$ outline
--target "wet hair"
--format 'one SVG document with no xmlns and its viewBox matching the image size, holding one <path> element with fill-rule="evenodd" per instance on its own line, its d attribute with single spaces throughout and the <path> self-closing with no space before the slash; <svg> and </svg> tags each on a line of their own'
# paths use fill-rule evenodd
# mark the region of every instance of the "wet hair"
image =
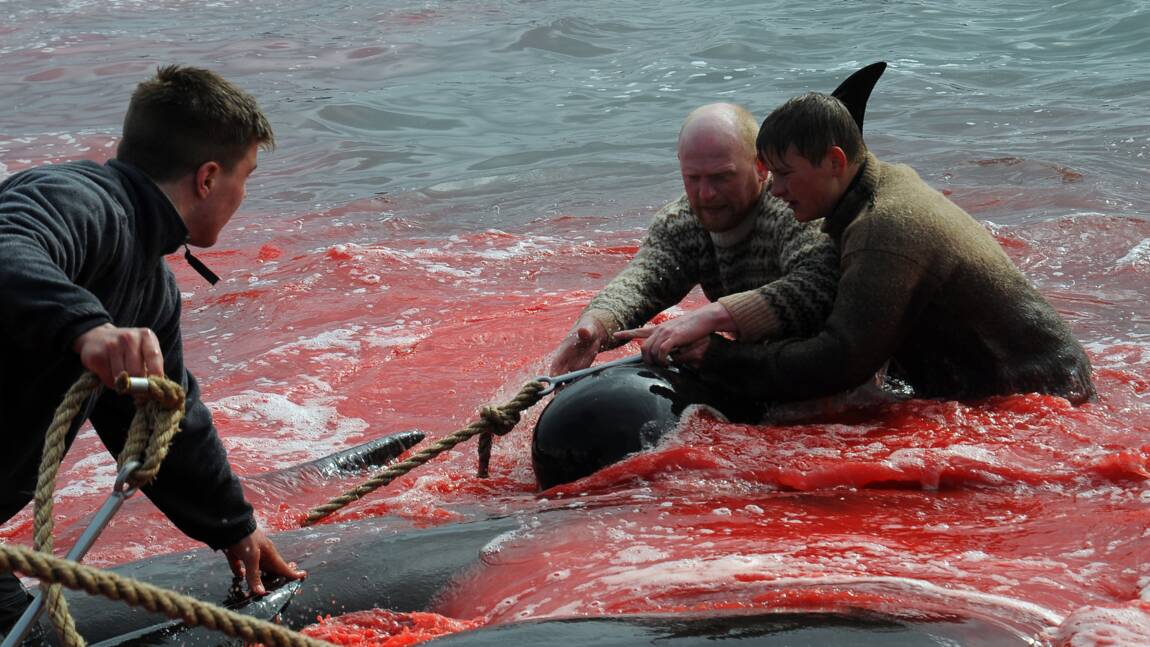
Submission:
<svg viewBox="0 0 1150 647">
<path fill-rule="evenodd" d="M 820 163 L 831 146 L 839 146 L 844 152 L 848 161 L 852 163 L 861 159 L 867 150 L 860 129 L 848 109 L 839 99 L 827 94 L 811 92 L 790 99 L 772 112 L 763 122 L 757 135 L 756 146 L 759 157 L 765 161 L 772 158 L 781 159 L 793 145 L 796 152 L 812 164 Z"/>
<path fill-rule="evenodd" d="M 206 162 L 215 161 L 228 170 L 241 161 L 255 143 L 268 150 L 274 147 L 274 137 L 270 124 L 253 98 L 212 71 L 191 67 L 171 65 L 158 68 L 156 76 L 139 84 L 130 100 L 116 157 L 139 168 L 157 182 L 169 181 L 193 172 Z"/>
</svg>

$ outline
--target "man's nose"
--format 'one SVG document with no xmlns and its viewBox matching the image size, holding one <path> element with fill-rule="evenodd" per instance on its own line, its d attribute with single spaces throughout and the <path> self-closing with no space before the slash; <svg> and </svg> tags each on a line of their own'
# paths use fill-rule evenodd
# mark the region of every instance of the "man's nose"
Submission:
<svg viewBox="0 0 1150 647">
<path fill-rule="evenodd" d="M 782 197 L 786 190 L 786 183 L 777 175 L 773 176 L 773 181 L 771 185 L 770 192 L 774 197 Z"/>
<path fill-rule="evenodd" d="M 714 198 L 718 193 L 713 183 L 706 181 L 700 183 L 699 192 L 702 199 L 706 202 Z"/>
</svg>

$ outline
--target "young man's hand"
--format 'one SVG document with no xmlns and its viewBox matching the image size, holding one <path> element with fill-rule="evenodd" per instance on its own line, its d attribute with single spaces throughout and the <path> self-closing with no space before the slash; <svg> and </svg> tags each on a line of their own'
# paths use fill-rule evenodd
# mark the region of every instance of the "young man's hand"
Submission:
<svg viewBox="0 0 1150 647">
<path fill-rule="evenodd" d="M 655 326 L 618 331 L 614 335 L 614 340 L 624 342 L 643 338 L 642 352 L 645 363 L 664 366 L 672 359 L 677 363 L 698 367 L 709 344 L 709 337 L 713 332 L 733 332 L 736 327 L 730 314 L 722 304 L 715 302 Z"/>
<path fill-rule="evenodd" d="M 122 328 L 109 324 L 103 324 L 80 335 L 73 343 L 73 350 L 79 355 L 82 365 L 96 375 L 107 388 L 114 388 L 115 379 L 123 372 L 127 372 L 129 376 L 140 377 L 151 375 L 164 375 L 164 362 L 157 336 L 149 328 Z"/>
<path fill-rule="evenodd" d="M 261 571 L 274 575 L 280 575 L 292 580 L 304 579 L 308 573 L 295 567 L 295 563 L 288 563 L 281 557 L 273 543 L 258 527 L 254 532 L 235 544 L 223 550 L 233 573 L 236 577 L 245 579 L 252 594 L 259 596 L 266 595 L 266 590 L 261 577 Z"/>
</svg>

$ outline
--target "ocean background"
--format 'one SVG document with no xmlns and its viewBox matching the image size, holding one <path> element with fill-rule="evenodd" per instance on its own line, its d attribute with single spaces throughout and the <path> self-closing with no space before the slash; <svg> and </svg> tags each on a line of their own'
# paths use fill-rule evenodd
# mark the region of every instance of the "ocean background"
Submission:
<svg viewBox="0 0 1150 647">
<path fill-rule="evenodd" d="M 497 445 L 491 481 L 476 481 L 472 451 L 460 451 L 352 507 L 341 519 L 389 515 L 420 527 L 496 514 L 530 514 L 578 491 L 595 501 L 600 570 L 645 565 L 643 583 L 611 583 L 592 573 L 545 601 L 526 573 L 502 573 L 498 592 L 464 582 L 470 603 L 446 600 L 433 612 L 488 624 L 533 617 L 726 607 L 679 587 L 662 598 L 633 590 L 670 587 L 672 566 L 686 560 L 723 565 L 709 572 L 732 606 L 755 606 L 736 584 L 741 567 L 762 582 L 826 573 L 855 577 L 878 572 L 1021 602 L 1000 611 L 1020 632 L 1049 640 L 1092 609 L 1136 607 L 1150 581 L 1150 186 L 1150 5 L 1140 0 L 1018 1 L 721 2 L 385 1 L 0 0 L 0 178 L 41 163 L 111 157 L 130 92 L 159 65 L 176 63 L 213 68 L 258 98 L 276 130 L 277 150 L 262 154 L 245 202 L 216 247 L 200 255 L 224 280 L 212 288 L 173 256 L 184 297 L 184 335 L 189 367 L 199 378 L 237 472 L 250 478 L 390 433 L 414 427 L 436 437 L 466 425 L 484 403 L 503 402 L 548 365 L 549 355 L 585 303 L 633 254 L 655 209 L 681 194 L 674 142 L 683 116 L 702 103 L 732 100 L 762 117 L 787 97 L 810 90 L 829 91 L 854 70 L 879 59 L 890 64 L 870 99 L 864 134 L 879 159 L 908 164 L 988 227 L 1084 342 L 1096 367 L 1100 401 L 1075 410 L 1056 398 L 1020 396 L 975 403 L 912 402 L 868 421 L 760 428 L 692 418 L 672 444 L 559 494 L 534 492 L 528 433 L 537 411 Z M 642 535 L 651 551 L 633 551 L 638 535 L 616 532 L 630 510 L 669 503 L 691 508 L 679 522 L 684 535 L 730 514 L 783 507 L 796 532 L 768 536 L 788 564 L 760 560 L 769 524 L 749 523 L 741 541 L 706 546 Z M 58 546 L 68 546 L 113 482 L 113 464 L 92 432 L 85 432 L 68 457 L 58 500 Z M 113 525 L 89 559 L 103 565 L 193 546 L 145 502 L 132 501 L 134 522 Z M 301 513 L 351 483 L 272 488 L 253 483 L 248 490 L 266 528 L 294 528 Z M 30 542 L 30 508 L 0 528 L 4 542 Z M 851 501 L 804 527 L 811 497 Z M 890 506 L 896 496 L 907 517 L 867 525 Z M 708 463 L 686 459 L 704 442 L 722 457 Z M 1123 630 L 1150 636 L 1150 621 L 1136 615 Z M 517 550 L 533 555 L 537 536 L 524 532 Z"/>
</svg>

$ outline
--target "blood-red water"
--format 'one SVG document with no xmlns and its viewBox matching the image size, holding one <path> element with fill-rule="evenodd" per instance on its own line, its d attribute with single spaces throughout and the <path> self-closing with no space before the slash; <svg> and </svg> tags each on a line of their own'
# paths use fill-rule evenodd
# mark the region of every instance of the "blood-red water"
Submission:
<svg viewBox="0 0 1150 647">
<path fill-rule="evenodd" d="M 547 357 L 584 304 L 633 255 L 653 207 L 675 196 L 673 136 L 687 110 L 721 95 L 764 110 L 788 94 L 813 89 L 812 73 L 827 90 L 846 69 L 839 34 L 877 20 L 857 41 L 876 60 L 901 52 L 878 88 L 867 116 L 868 141 L 881 157 L 910 163 L 986 225 L 1083 340 L 1094 364 L 1099 401 L 1076 408 L 1057 398 L 1022 395 L 965 403 L 913 401 L 806 425 L 734 426 L 695 412 L 665 444 L 571 485 L 538 494 L 530 470 L 529 433 L 542 404 L 496 445 L 490 479 L 478 480 L 470 443 L 337 513 L 333 521 L 392 515 L 425 527 L 508 513 L 522 520 L 520 530 L 493 544 L 421 614 L 366 611 L 323 620 L 311 633 L 345 644 L 405 644 L 475 626 L 575 615 L 803 609 L 953 609 L 996 620 L 1048 644 L 1150 644 L 1150 315 L 1150 225 L 1145 216 L 1145 131 L 1138 90 L 1144 7 L 1121 2 L 1125 14 L 1086 9 L 1069 20 L 1067 4 L 1032 15 L 1011 5 L 900 12 L 861 2 L 839 16 L 816 10 L 748 29 L 741 18 L 702 4 L 618 9 L 600 22 L 567 15 L 572 3 L 348 4 L 222 2 L 211 13 L 189 3 L 13 3 L 0 30 L 6 132 L 0 134 L 0 175 L 63 158 L 104 159 L 112 153 L 127 92 L 160 62 L 186 62 L 219 69 L 259 96 L 273 118 L 282 147 L 262 159 L 247 202 L 216 248 L 199 254 L 224 280 L 210 288 L 176 256 L 171 261 L 183 291 L 185 349 L 238 474 L 251 478 L 406 428 L 440 437 L 470 423 L 484 404 L 504 402 L 549 364 Z M 89 430 L 68 454 L 57 498 L 57 547 L 72 544 L 114 481 L 112 461 Z M 87 559 L 102 566 L 195 546 L 140 497 L 129 502 Z M 247 480 L 248 493 L 265 529 L 295 529 L 305 511 L 354 484 Z M 30 508 L 0 527 L 4 542 L 30 543 Z M 826 25 L 825 37 L 764 53 L 764 42 Z M 1002 24 L 1026 24 L 1025 36 L 1003 38 Z M 987 54 L 967 61 L 970 38 L 979 38 Z"/>
<path fill-rule="evenodd" d="M 1053 397 L 1020 395 L 967 403 L 910 401 L 809 424 L 778 426 L 733 425 L 694 412 L 666 443 L 573 484 L 536 494 L 529 461 L 529 432 L 540 407 L 531 411 L 515 432 L 497 441 L 490 480 L 474 477 L 474 452 L 466 445 L 336 514 L 335 521 L 394 514 L 423 527 L 491 514 L 520 514 L 524 527 L 486 550 L 476 567 L 445 587 L 429 616 L 358 615 L 325 620 L 315 634 L 352 644 L 380 644 L 376 634 L 414 640 L 477 625 L 577 615 L 854 607 L 963 609 L 1050 639 L 1067 615 L 1097 631 L 1097 618 L 1125 618 L 1126 631 L 1145 631 L 1137 602 L 1150 581 L 1150 495 L 1145 484 L 1150 473 L 1150 356 L 1142 339 L 1120 340 L 1124 323 L 1110 318 L 1128 294 L 1138 294 L 1149 268 L 1136 264 L 1100 268 L 1099 257 L 1150 237 L 1150 225 L 1132 220 L 1093 218 L 998 230 L 1003 245 L 1039 283 L 1052 262 L 1074 288 L 1050 295 L 1090 346 L 1100 398 L 1079 408 Z M 277 236 L 255 246 L 201 255 L 226 281 L 209 289 L 175 258 L 171 259 L 185 293 L 186 349 L 237 469 L 246 476 L 280 468 L 374 437 L 413 427 L 436 437 L 468 424 L 482 404 L 505 401 L 546 366 L 546 356 L 590 293 L 585 287 L 607 280 L 633 252 L 636 232 L 608 233 L 593 244 L 577 243 L 561 217 L 546 238 L 523 232 L 482 232 L 433 240 L 411 237 L 364 244 L 306 245 Z M 89 561 L 105 564 L 193 546 L 147 504 L 132 502 L 99 542 Z M 90 432 L 70 454 L 59 505 L 61 546 L 75 538 L 112 471 Z M 253 481 L 248 492 L 266 528 L 292 529 L 306 510 L 353 483 L 301 484 L 298 491 Z M 1095 260 L 1043 248 L 1055 229 L 1060 241 L 1079 239 Z M 28 510 L 2 530 L 5 541 L 28 541 L 30 524 Z"/>
</svg>

